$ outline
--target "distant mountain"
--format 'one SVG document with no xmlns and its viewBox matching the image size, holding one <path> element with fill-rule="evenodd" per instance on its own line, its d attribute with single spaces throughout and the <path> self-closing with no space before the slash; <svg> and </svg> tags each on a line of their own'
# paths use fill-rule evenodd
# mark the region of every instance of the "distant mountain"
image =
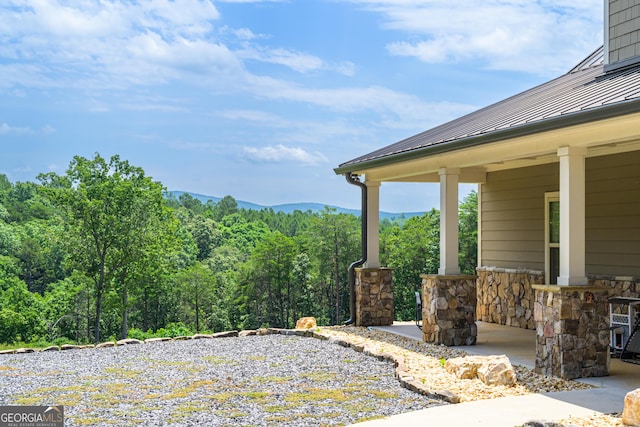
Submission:
<svg viewBox="0 0 640 427">
<path fill-rule="evenodd" d="M 261 205 L 236 199 L 239 208 L 243 208 L 249 210 L 253 210 L 272 209 L 277 212 L 292 213 L 297 210 L 304 212 L 308 211 L 317 212 L 321 212 L 327 207 L 334 209 L 339 213 L 345 213 L 359 216 L 361 210 L 349 209 L 336 206 L 310 202 L 282 204 L 269 206 Z M 168 191 L 167 193 L 172 195 L 177 199 L 182 194 L 186 193 L 195 199 L 199 200 L 203 203 L 207 203 L 210 199 L 213 203 L 218 203 L 221 199 L 220 197 L 210 196 L 190 192 L 180 191 Z M 415 216 L 420 216 L 424 212 L 395 213 L 380 211 L 380 219 L 409 218 Z"/>
</svg>

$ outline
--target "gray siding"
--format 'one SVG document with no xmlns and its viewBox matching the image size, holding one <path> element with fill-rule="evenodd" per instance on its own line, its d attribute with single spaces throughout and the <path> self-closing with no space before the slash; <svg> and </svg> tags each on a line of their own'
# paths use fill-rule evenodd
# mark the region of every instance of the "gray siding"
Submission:
<svg viewBox="0 0 640 427">
<path fill-rule="evenodd" d="M 519 169 L 488 173 L 486 183 L 481 186 L 481 193 L 482 224 L 481 229 L 482 249 L 480 265 L 544 271 L 544 196 L 546 192 L 558 191 L 559 181 L 559 163 Z"/>
<path fill-rule="evenodd" d="M 629 60 L 640 55 L 640 0 L 609 0 L 609 18 L 608 41 L 609 50 L 608 54 L 609 64 L 613 64 Z"/>
<path fill-rule="evenodd" d="M 544 271 L 544 196 L 546 192 L 559 191 L 559 163 L 520 169 L 488 173 L 486 184 L 481 185 L 481 235 L 482 243 L 480 266 L 537 270 Z M 586 273 L 593 275 L 640 276 L 640 151 L 586 159 Z"/>
<path fill-rule="evenodd" d="M 588 274 L 605 275 L 640 276 L 640 151 L 609 156 L 587 159 L 586 198 L 586 264 Z"/>
</svg>

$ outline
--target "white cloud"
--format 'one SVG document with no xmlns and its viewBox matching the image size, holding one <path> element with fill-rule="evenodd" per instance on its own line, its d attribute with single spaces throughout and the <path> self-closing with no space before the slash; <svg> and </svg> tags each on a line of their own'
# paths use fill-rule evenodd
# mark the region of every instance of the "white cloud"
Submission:
<svg viewBox="0 0 640 427">
<path fill-rule="evenodd" d="M 522 71 L 544 75 L 565 72 L 602 43 L 602 0 L 571 1 L 559 0 L 524 1 L 520 0 L 472 0 L 457 2 L 446 0 L 433 0 L 428 2 L 413 0 L 349 0 L 383 16 L 385 28 L 405 33 L 405 39 L 387 44 L 387 50 L 393 55 L 412 56 L 429 63 L 479 60 L 486 68 L 515 71 Z"/>
<path fill-rule="evenodd" d="M 437 124 L 478 108 L 470 105 L 445 102 L 428 103 L 413 95 L 392 90 L 381 86 L 333 88 L 329 89 L 313 89 L 270 78 L 253 76 L 251 82 L 252 91 L 266 98 L 287 100 L 312 104 L 334 111 L 348 113 L 374 112 L 388 118 L 390 123 L 393 127 L 408 128 L 415 126 L 416 121 L 421 122 L 423 127 L 427 123 Z"/>
<path fill-rule="evenodd" d="M 309 165 L 314 165 L 328 162 L 327 158 L 322 154 L 318 152 L 311 153 L 299 147 L 288 147 L 281 144 L 259 148 L 253 147 L 244 147 L 243 150 L 247 158 L 255 161 L 272 163 L 287 162 L 297 162 Z"/>
<path fill-rule="evenodd" d="M 355 65 L 347 61 L 336 65 L 328 63 L 316 56 L 304 53 L 281 48 L 274 49 L 261 47 L 248 47 L 238 53 L 241 58 L 286 66 L 297 72 L 304 73 L 321 70 L 328 70 L 335 71 L 348 76 L 354 75 Z"/>
<path fill-rule="evenodd" d="M 31 129 L 27 127 L 17 127 L 11 126 L 5 122 L 5 123 L 0 124 L 0 135 L 18 135 L 31 134 L 35 132 Z"/>
<path fill-rule="evenodd" d="M 255 123 L 262 125 L 273 126 L 277 127 L 282 126 L 288 126 L 291 124 L 277 115 L 265 111 L 255 110 L 227 110 L 218 114 L 226 119 L 243 121 Z"/>
</svg>

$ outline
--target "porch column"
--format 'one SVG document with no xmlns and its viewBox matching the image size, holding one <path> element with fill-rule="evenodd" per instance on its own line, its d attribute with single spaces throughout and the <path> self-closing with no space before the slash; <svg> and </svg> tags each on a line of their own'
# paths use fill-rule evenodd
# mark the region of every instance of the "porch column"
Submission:
<svg viewBox="0 0 640 427">
<path fill-rule="evenodd" d="M 458 187 L 460 170 L 457 168 L 443 168 L 439 170 L 440 180 L 440 267 L 438 271 L 439 275 L 456 275 L 460 273 L 458 257 Z"/>
<path fill-rule="evenodd" d="M 367 208 L 368 212 L 367 221 L 367 259 L 365 267 L 374 269 L 380 267 L 379 256 L 379 218 L 380 214 L 379 203 L 380 182 L 367 180 L 365 183 L 367 187 Z"/>
<path fill-rule="evenodd" d="M 558 285 L 573 285 L 582 286 L 587 285 L 588 281 L 585 272 L 585 159 L 587 151 L 585 148 L 573 147 L 562 147 L 557 150 L 560 161 L 560 275 L 557 280 Z"/>
<path fill-rule="evenodd" d="M 535 291 L 534 316 L 536 327 L 536 360 L 535 371 L 547 375 L 553 375 L 568 379 L 584 377 L 605 376 L 609 374 L 609 342 L 610 336 L 608 310 L 608 288 L 601 286 L 589 286 L 586 276 L 585 259 L 585 163 L 587 149 L 577 147 L 560 147 L 557 152 L 560 163 L 560 269 L 557 285 L 532 285 Z"/>
</svg>

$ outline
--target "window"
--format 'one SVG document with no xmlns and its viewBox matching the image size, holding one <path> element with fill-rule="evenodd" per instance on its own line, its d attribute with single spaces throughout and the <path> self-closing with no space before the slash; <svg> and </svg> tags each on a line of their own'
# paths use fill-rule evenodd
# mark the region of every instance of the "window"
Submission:
<svg viewBox="0 0 640 427">
<path fill-rule="evenodd" d="M 547 284 L 557 284 L 557 279 L 560 273 L 559 263 L 560 257 L 560 207 L 559 192 L 545 193 L 545 278 Z"/>
</svg>

